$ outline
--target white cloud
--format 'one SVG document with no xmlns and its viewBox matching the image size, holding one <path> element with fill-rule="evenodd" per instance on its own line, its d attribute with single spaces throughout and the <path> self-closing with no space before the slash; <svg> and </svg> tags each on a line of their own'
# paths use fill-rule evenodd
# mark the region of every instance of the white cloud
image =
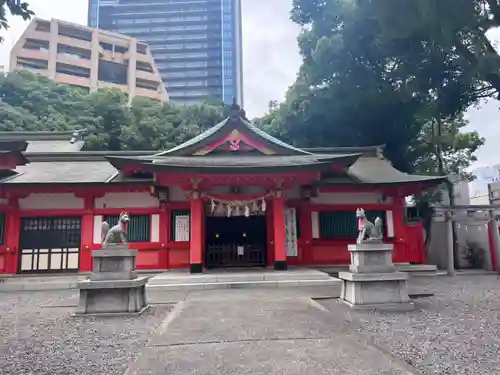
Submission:
<svg viewBox="0 0 500 375">
<path fill-rule="evenodd" d="M 292 4 L 292 0 L 243 0 L 243 23 L 244 85 L 245 107 L 250 117 L 262 115 L 266 111 L 269 100 L 282 100 L 289 85 L 293 83 L 301 61 L 298 51 L 296 39 L 300 28 L 289 20 L 289 14 Z M 467 113 L 470 120 L 469 129 L 477 130 L 486 139 L 486 143 L 477 154 L 479 159 L 477 165 L 488 165 L 500 162 L 500 154 L 497 149 L 500 142 L 500 102 L 492 100 L 478 108 L 473 108 Z M 31 5 L 37 16 L 45 19 L 56 18 L 86 25 L 88 0 L 30 0 Z M 8 18 L 12 27 L 6 32 L 2 32 L 5 39 L 4 44 L 0 45 L 0 65 L 8 66 L 8 58 L 10 49 L 15 41 L 19 38 L 28 23 L 17 17 Z M 490 36 L 496 40 L 500 40 L 500 31 L 495 31 Z"/>
</svg>

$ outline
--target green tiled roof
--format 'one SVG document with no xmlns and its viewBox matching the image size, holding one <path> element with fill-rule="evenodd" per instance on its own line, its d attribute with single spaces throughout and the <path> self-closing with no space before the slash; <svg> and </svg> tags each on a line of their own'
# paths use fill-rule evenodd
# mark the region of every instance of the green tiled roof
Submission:
<svg viewBox="0 0 500 375">
<path fill-rule="evenodd" d="M 244 128 L 266 142 L 283 149 L 287 150 L 293 154 L 304 155 L 311 154 L 311 153 L 300 149 L 286 143 L 268 134 L 254 125 L 241 115 L 239 111 L 236 111 L 229 117 L 195 137 L 171 149 L 158 153 L 157 156 L 179 154 L 183 151 L 198 144 L 203 147 L 203 142 L 213 136 L 217 133 L 224 130 L 228 127 L 242 127 Z"/>
</svg>

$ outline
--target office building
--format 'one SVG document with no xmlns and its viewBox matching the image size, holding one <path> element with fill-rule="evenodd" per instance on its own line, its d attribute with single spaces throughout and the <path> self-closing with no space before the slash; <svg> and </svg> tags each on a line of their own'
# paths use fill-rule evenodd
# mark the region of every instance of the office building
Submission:
<svg viewBox="0 0 500 375">
<path fill-rule="evenodd" d="M 168 101 L 168 95 L 159 74 L 147 45 L 130 37 L 53 19 L 50 21 L 34 18 L 11 51 L 10 64 L 10 69 L 28 69 L 36 73 L 53 79 L 57 82 L 80 86 L 92 89 L 108 87 L 117 88 L 128 93 L 131 99 L 135 96 L 141 96 L 164 101 Z"/>
<path fill-rule="evenodd" d="M 496 182 L 500 181 L 500 164 L 496 164 L 489 166 L 481 167 L 473 169 L 471 172 L 474 176 L 474 180 L 469 184 L 471 200 L 471 204 L 476 205 L 485 205 L 490 204 L 491 198 L 498 198 L 492 196 L 493 192 L 489 185 L 494 183 L 493 191 L 498 191 Z"/>
<path fill-rule="evenodd" d="M 149 45 L 158 68 L 169 93 L 170 99 L 175 103 L 190 104 L 209 99 L 215 99 L 231 103 L 234 97 L 239 105 L 243 105 L 242 83 L 241 18 L 241 0 L 89 0 L 89 11 L 88 20 L 89 26 L 129 35 Z"/>
</svg>

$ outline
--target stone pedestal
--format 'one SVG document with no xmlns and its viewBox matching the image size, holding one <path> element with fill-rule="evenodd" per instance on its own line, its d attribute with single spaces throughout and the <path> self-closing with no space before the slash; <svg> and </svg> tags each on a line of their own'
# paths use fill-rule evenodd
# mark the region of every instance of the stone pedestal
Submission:
<svg viewBox="0 0 500 375">
<path fill-rule="evenodd" d="M 340 300 L 355 309 L 369 309 L 392 310 L 408 311 L 413 310 L 414 306 L 408 297 L 407 284 L 408 274 L 397 271 L 392 261 L 392 256 L 393 244 L 368 243 L 363 244 L 349 245 L 348 249 L 351 255 L 351 259 L 350 272 L 340 272 L 339 277 L 343 282 Z"/>
<path fill-rule="evenodd" d="M 79 282 L 78 286 L 80 290 L 79 303 L 75 315 L 102 314 L 140 314 L 148 307 L 146 299 L 145 288 L 147 281 L 146 277 L 137 277 L 135 271 L 137 250 L 130 250 L 126 246 L 114 245 L 107 245 L 105 249 L 92 251 L 93 261 L 93 273 L 89 279 L 84 281 Z"/>
</svg>

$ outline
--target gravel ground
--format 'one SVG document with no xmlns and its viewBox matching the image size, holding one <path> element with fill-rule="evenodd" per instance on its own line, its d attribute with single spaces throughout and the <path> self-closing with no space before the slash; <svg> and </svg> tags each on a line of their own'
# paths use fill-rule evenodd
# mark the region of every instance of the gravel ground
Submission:
<svg viewBox="0 0 500 375">
<path fill-rule="evenodd" d="M 377 345 L 417 368 L 423 374 L 479 374 L 483 375 L 500 374 L 500 279 L 494 275 L 484 276 L 469 276 L 422 278 L 412 279 L 412 286 L 424 288 L 435 292 L 435 296 L 416 300 L 416 311 L 409 313 L 363 312 L 350 310 L 336 300 L 320 301 L 320 303 L 333 312 L 343 332 L 372 340 Z"/>
<path fill-rule="evenodd" d="M 153 307 L 139 317 L 76 318 L 71 316 L 76 304 L 76 293 L 72 291 L 52 291 L 48 292 L 26 292 L 0 293 L 0 374 L 31 375 L 65 375 L 80 374 L 105 375 L 123 374 L 127 366 L 144 346 L 155 330 L 165 318 L 172 307 L 167 305 Z"/>
</svg>

